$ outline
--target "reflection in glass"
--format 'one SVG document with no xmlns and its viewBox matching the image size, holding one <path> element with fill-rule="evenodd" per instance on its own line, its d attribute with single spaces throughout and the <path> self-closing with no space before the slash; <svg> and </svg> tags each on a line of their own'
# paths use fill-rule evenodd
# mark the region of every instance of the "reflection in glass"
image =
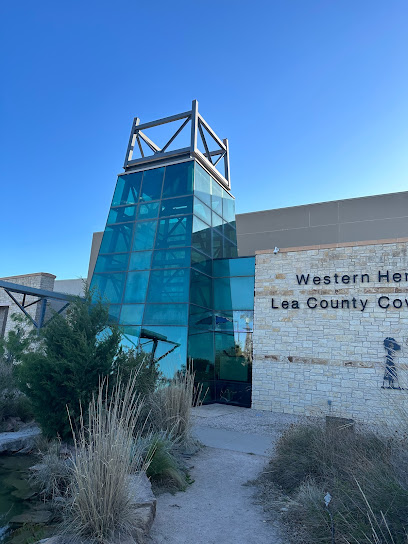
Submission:
<svg viewBox="0 0 408 544">
<path fill-rule="evenodd" d="M 141 185 L 142 173 L 138 172 L 139 173 L 128 174 L 119 176 L 117 182 L 112 202 L 112 206 L 115 206 L 127 204 L 133 204 L 138 202 L 140 186 Z"/>
<path fill-rule="evenodd" d="M 211 256 L 211 227 L 210 227 L 202 221 L 196 217 L 194 217 L 193 221 L 193 225 L 192 246 L 210 256 Z"/>
<path fill-rule="evenodd" d="M 139 205 L 137 217 L 138 220 L 149 219 L 157 218 L 160 204 L 157 200 L 156 202 L 143 203 Z"/>
<path fill-rule="evenodd" d="M 255 257 L 241 257 L 239 258 L 214 260 L 213 266 L 214 270 L 214 276 L 218 277 L 239 276 L 254 276 L 255 272 Z"/>
<path fill-rule="evenodd" d="M 143 322 L 146 325 L 187 325 L 188 317 L 188 304 L 146 304 Z"/>
<path fill-rule="evenodd" d="M 162 198 L 182 195 L 191 194 L 193 189 L 193 175 L 194 161 L 186 162 L 169 166 L 166 167 Z"/>
<path fill-rule="evenodd" d="M 212 220 L 211 217 L 211 209 L 203 203 L 197 198 L 194 198 L 194 214 L 209 225 L 211 225 Z"/>
<path fill-rule="evenodd" d="M 237 243 L 237 237 L 235 227 L 235 221 L 233 222 L 224 222 L 223 228 L 223 232 L 224 236 L 225 236 L 235 243 Z"/>
<path fill-rule="evenodd" d="M 125 348 L 137 349 L 139 341 L 140 334 L 141 328 L 140 326 L 125 326 L 120 328 L 122 335 L 121 345 Z"/>
<path fill-rule="evenodd" d="M 156 360 L 160 360 L 160 368 L 166 378 L 172 379 L 176 372 L 186 367 L 187 347 L 187 327 L 169 326 L 146 326 L 141 328 L 140 349 L 144 352 L 149 354 Z"/>
<path fill-rule="evenodd" d="M 196 250 L 192 248 L 191 259 L 191 263 L 193 267 L 197 269 L 210 276 L 212 275 L 212 259 Z"/>
<path fill-rule="evenodd" d="M 108 226 L 105 229 L 100 248 L 100 253 L 118 253 L 130 251 L 131 240 L 133 224 L 123 224 Z"/>
<path fill-rule="evenodd" d="M 140 303 L 145 301 L 146 294 L 149 275 L 149 271 L 139 271 L 135 272 L 129 272 L 127 276 L 126 288 L 125 289 L 124 302 L 129 303 Z"/>
<path fill-rule="evenodd" d="M 133 221 L 135 217 L 136 206 L 123 206 L 116 208 L 111 208 L 108 217 L 107 224 L 120 223 L 124 222 Z"/>
<path fill-rule="evenodd" d="M 217 378 L 223 380 L 249 381 L 252 362 L 252 333 L 248 331 L 246 332 L 222 333 L 215 333 L 215 362 Z"/>
<path fill-rule="evenodd" d="M 223 256 L 227 258 L 236 258 L 238 257 L 238 253 L 237 246 L 227 238 L 224 238 L 224 243 Z"/>
<path fill-rule="evenodd" d="M 99 255 L 95 267 L 94 272 L 105 272 L 124 271 L 127 269 L 127 265 L 129 257 L 128 252 L 123 254 L 107 255 Z"/>
<path fill-rule="evenodd" d="M 150 268 L 150 266 L 152 251 L 142 251 L 138 252 L 132 253 L 130 259 L 129 270 L 145 270 Z"/>
<path fill-rule="evenodd" d="M 162 187 L 164 172 L 164 167 L 161 168 L 147 170 L 143 172 L 143 177 L 140 198 L 141 201 L 160 200 Z"/>
<path fill-rule="evenodd" d="M 224 191 L 223 206 L 223 210 L 222 214 L 225 221 L 228 222 L 235 222 L 235 199 L 225 192 Z"/>
<path fill-rule="evenodd" d="M 120 316 L 120 323 L 126 325 L 140 325 L 142 322 L 143 313 L 144 305 L 142 304 L 123 304 Z"/>
<path fill-rule="evenodd" d="M 189 327 L 189 331 L 194 333 L 199 332 L 208 331 L 213 329 L 213 314 L 212 310 L 207 310 L 204 308 L 191 304 L 190 306 Z"/>
<path fill-rule="evenodd" d="M 190 260 L 191 248 L 170 248 L 172 249 L 159 250 L 155 250 L 153 255 L 152 268 L 181 268 L 190 266 Z"/>
<path fill-rule="evenodd" d="M 212 279 L 209 277 L 191 268 L 190 291 L 190 302 L 199 306 L 210 308 L 212 307 L 211 301 L 212 295 Z"/>
<path fill-rule="evenodd" d="M 193 200 L 191 196 L 187 196 L 189 197 L 184 197 L 165 200 L 161 202 L 160 216 L 162 217 L 180 215 L 186 215 L 192 213 Z"/>
<path fill-rule="evenodd" d="M 181 216 L 179 217 L 174 217 L 160 220 L 156 241 L 156 248 L 168 248 L 180 246 L 189 246 L 191 243 L 191 230 L 192 216 L 185 217 Z"/>
<path fill-rule="evenodd" d="M 148 295 L 148 302 L 188 302 L 189 278 L 189 269 L 164 269 L 162 270 L 152 270 L 150 274 L 150 281 Z"/>
<path fill-rule="evenodd" d="M 93 300 L 97 300 L 101 299 L 112 304 L 116 304 L 121 303 L 126 274 L 124 273 L 106 273 L 104 274 L 94 273 L 91 283 L 90 289 L 93 291 Z"/>
<path fill-rule="evenodd" d="M 133 244 L 133 251 L 151 249 L 153 248 L 155 235 L 156 231 L 157 221 L 156 220 L 150 221 L 137 222 L 135 228 L 135 232 Z"/>
<path fill-rule="evenodd" d="M 211 204 L 212 210 L 221 216 L 222 214 L 222 201 L 223 193 L 225 192 L 217 182 L 213 179 L 212 180 L 212 197 Z"/>
<path fill-rule="evenodd" d="M 192 363 L 193 370 L 196 372 L 196 377 L 197 381 L 210 380 L 214 379 L 214 352 L 213 333 L 200 333 L 198 334 L 190 334 L 188 340 L 188 356 Z"/>
<path fill-rule="evenodd" d="M 223 244 L 224 246 L 224 240 L 220 233 L 219 232 L 215 230 L 212 231 L 213 245 L 213 255 L 214 259 L 222 258 L 224 255 Z"/>
<path fill-rule="evenodd" d="M 211 207 L 211 178 L 209 174 L 200 166 L 196 162 L 195 167 L 194 194 L 200 198 L 204 203 Z"/>
</svg>

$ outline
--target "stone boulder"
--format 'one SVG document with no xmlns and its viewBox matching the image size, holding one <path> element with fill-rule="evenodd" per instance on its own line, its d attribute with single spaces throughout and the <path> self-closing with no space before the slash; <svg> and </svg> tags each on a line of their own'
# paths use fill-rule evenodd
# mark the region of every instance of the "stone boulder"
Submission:
<svg viewBox="0 0 408 544">
<path fill-rule="evenodd" d="M 6 432 L 0 433 L 0 453 L 6 454 L 19 453 L 28 453 L 34 449 L 37 437 L 39 436 L 41 432 L 39 428 L 35 426 L 33 426 L 14 432 Z"/>
</svg>

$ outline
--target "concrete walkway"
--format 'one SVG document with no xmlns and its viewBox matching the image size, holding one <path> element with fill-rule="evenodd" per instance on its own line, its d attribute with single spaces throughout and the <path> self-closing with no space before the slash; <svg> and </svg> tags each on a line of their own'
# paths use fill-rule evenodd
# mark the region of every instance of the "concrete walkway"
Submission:
<svg viewBox="0 0 408 544">
<path fill-rule="evenodd" d="M 213 405 L 195 409 L 194 435 L 206 446 L 191 459 L 192 467 L 189 474 L 195 481 L 186 491 L 172 495 L 167 493 L 158 497 L 156 519 L 153 525 L 149 542 L 155 544 L 282 544 L 277 528 L 268 523 L 261 507 L 253 502 L 254 487 L 247 485 L 248 481 L 256 478 L 267 463 L 267 450 L 273 447 L 277 437 L 290 420 L 268 415 L 266 424 L 263 415 L 251 410 L 227 406 Z M 279 432 L 271 427 L 279 427 Z M 264 423 L 268 429 L 263 429 Z"/>
</svg>

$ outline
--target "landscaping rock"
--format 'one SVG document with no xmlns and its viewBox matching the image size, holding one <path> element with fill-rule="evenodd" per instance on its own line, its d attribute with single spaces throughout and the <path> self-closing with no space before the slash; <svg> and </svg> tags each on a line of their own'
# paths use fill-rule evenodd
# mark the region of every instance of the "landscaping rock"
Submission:
<svg viewBox="0 0 408 544">
<path fill-rule="evenodd" d="M 19 453 L 28 453 L 34 449 L 36 439 L 40 434 L 41 430 L 37 427 L 33 426 L 16 432 L 6 432 L 0 433 L 0 453 L 9 454 L 18 452 Z"/>
</svg>

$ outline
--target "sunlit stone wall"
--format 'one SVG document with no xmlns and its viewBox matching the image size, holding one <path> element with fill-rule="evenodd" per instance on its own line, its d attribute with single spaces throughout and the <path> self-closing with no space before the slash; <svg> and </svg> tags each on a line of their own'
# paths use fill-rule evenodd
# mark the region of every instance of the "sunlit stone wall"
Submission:
<svg viewBox="0 0 408 544">
<path fill-rule="evenodd" d="M 257 409 L 308 415 L 334 415 L 368 421 L 392 420 L 397 417 L 398 407 L 404 406 L 408 410 L 408 261 L 407 256 L 408 238 L 371 243 L 338 244 L 281 250 L 276 254 L 272 252 L 260 252 L 256 257 L 253 382 L 252 406 Z"/>
</svg>

